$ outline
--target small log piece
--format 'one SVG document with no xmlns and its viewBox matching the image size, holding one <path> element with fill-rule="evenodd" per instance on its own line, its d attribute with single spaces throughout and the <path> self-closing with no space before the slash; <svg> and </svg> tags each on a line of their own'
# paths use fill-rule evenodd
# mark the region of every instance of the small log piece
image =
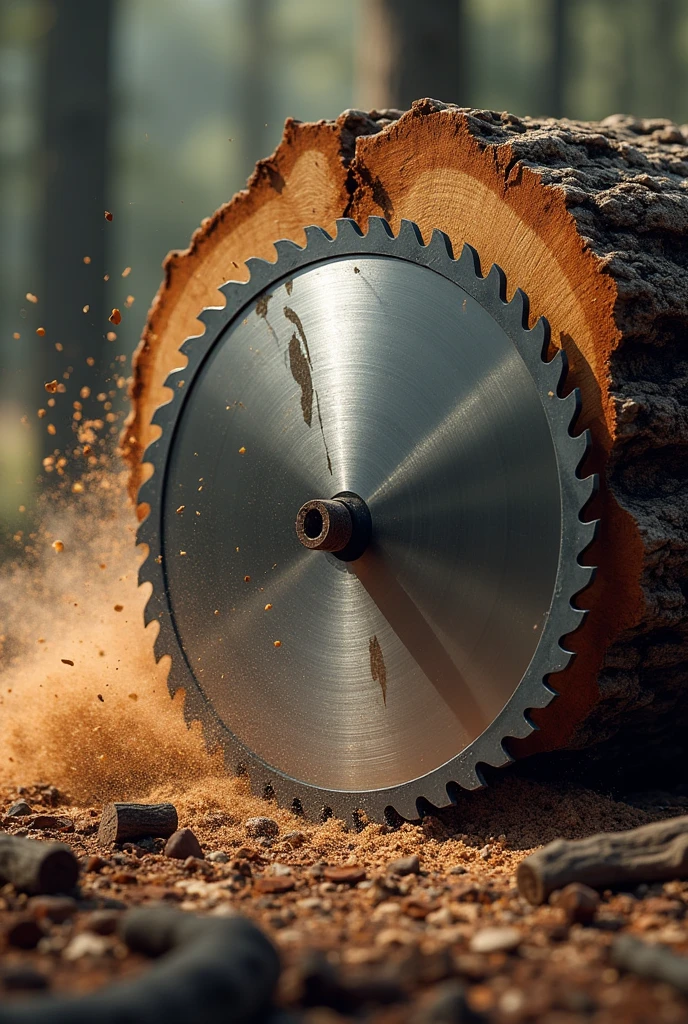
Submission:
<svg viewBox="0 0 688 1024">
<path fill-rule="evenodd" d="M 0 1024 L 120 1024 L 123 1020 L 133 1024 L 211 1024 L 230 1019 L 235 1024 L 257 1024 L 270 1021 L 273 996 L 279 974 L 279 959 L 274 947 L 257 927 L 244 918 L 219 919 L 203 918 L 166 908 L 132 910 L 123 916 L 120 935 L 131 951 L 161 959 L 141 976 L 80 996 L 54 995 L 0 1005 Z"/>
<path fill-rule="evenodd" d="M 111 803 L 103 808 L 98 835 L 98 842 L 100 846 L 106 847 L 116 843 L 139 840 L 148 837 L 168 839 L 178 828 L 178 817 L 176 808 L 170 803 L 153 804 Z"/>
<path fill-rule="evenodd" d="M 677 954 L 665 946 L 659 945 L 652 945 L 625 934 L 614 941 L 611 951 L 611 960 L 615 967 L 651 980 L 667 983 L 685 995 L 688 995 L 688 958 Z"/>
<path fill-rule="evenodd" d="M 575 882 L 598 888 L 684 878 L 688 877 L 688 815 L 649 824 L 626 832 L 597 834 L 580 840 L 555 840 L 523 860 L 517 870 L 517 882 L 520 893 L 533 905 L 543 904 L 551 893 Z"/>
<path fill-rule="evenodd" d="M 32 894 L 50 894 L 60 892 L 67 892 L 73 888 L 78 878 L 78 863 L 71 849 L 65 843 L 49 843 L 0 833 L 0 884 L 12 883 L 18 890 Z"/>
</svg>

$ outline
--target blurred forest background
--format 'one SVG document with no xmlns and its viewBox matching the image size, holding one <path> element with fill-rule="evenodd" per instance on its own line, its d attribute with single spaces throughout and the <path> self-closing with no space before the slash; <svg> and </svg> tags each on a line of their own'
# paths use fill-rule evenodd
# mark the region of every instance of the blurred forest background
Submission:
<svg viewBox="0 0 688 1024">
<path fill-rule="evenodd" d="M 44 455 L 70 444 L 72 402 L 52 414 L 55 433 L 49 435 L 36 410 L 46 403 L 45 380 L 70 380 L 68 391 L 114 389 L 113 407 L 122 406 L 126 389 L 112 384 L 125 376 L 169 248 L 184 248 L 198 223 L 245 184 L 256 160 L 274 150 L 287 115 L 304 120 L 334 117 L 346 107 L 406 106 L 419 95 L 522 114 L 598 119 L 618 111 L 688 122 L 688 0 L 0 0 L 0 520 L 6 534 L 17 527 L 19 505 L 29 505 Z M 107 323 L 112 307 L 122 309 L 121 325 Z"/>
</svg>

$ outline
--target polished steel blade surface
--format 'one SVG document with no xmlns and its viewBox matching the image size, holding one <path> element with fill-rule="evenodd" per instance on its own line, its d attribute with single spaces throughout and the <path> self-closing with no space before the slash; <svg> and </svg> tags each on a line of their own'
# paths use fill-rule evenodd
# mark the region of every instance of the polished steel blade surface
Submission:
<svg viewBox="0 0 688 1024">
<path fill-rule="evenodd" d="M 161 502 L 161 556 L 171 619 L 189 669 L 220 722 L 244 747 L 278 772 L 312 786 L 359 793 L 401 785 L 436 770 L 474 742 L 507 705 L 532 661 L 556 591 L 562 532 L 562 492 L 553 436 L 538 388 L 514 342 L 487 309 L 459 285 L 424 265 L 386 255 L 356 254 L 308 265 L 262 292 L 219 336 L 183 397 L 168 451 Z M 357 492 L 370 506 L 374 543 L 352 564 L 300 546 L 293 526 L 298 508 L 310 498 L 329 498 L 344 490 Z"/>
</svg>

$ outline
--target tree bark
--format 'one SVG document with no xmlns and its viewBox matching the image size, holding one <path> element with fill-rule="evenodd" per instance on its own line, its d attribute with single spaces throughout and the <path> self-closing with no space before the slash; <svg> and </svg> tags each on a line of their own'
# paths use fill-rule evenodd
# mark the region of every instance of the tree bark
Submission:
<svg viewBox="0 0 688 1024">
<path fill-rule="evenodd" d="M 73 888 L 78 878 L 78 863 L 70 847 L 62 843 L 48 843 L 0 833 L 0 883 L 12 883 L 18 890 L 33 894 L 50 894 L 58 892 L 67 892 Z"/>
<path fill-rule="evenodd" d="M 98 835 L 98 844 L 104 846 L 151 837 L 168 839 L 178 828 L 178 818 L 176 808 L 170 803 L 154 804 L 114 803 L 106 805 L 103 809 Z"/>
<path fill-rule="evenodd" d="M 688 817 L 684 816 L 652 823 L 632 830 L 616 833 L 604 833 L 573 841 L 558 839 L 532 854 L 520 863 L 516 874 L 519 892 L 534 905 L 544 903 L 550 894 L 575 882 L 596 888 L 612 886 L 635 886 L 639 883 L 685 878 L 688 874 Z"/>
<path fill-rule="evenodd" d="M 124 443 L 132 468 L 132 496 L 143 477 L 142 450 L 153 438 L 152 411 L 167 398 L 163 383 L 168 371 L 180 364 L 179 345 L 199 330 L 196 316 L 203 306 L 217 302 L 215 289 L 227 279 L 245 280 L 247 257 L 275 258 L 271 243 L 280 236 L 304 244 L 303 226 L 313 222 L 334 233 L 337 216 L 352 216 L 364 230 L 370 215 L 384 216 L 396 233 L 403 218 L 414 219 L 426 239 L 436 227 L 447 233 L 457 255 L 465 241 L 477 249 L 485 272 L 496 262 L 507 274 L 509 295 L 519 286 L 529 295 L 532 320 L 544 314 L 551 324 L 553 344 L 567 350 L 571 383 L 582 390 L 582 425 L 592 431 L 593 451 L 584 470 L 600 475 L 600 491 L 589 514 L 600 517 L 599 537 L 585 560 L 599 568 L 595 582 L 577 602 L 591 611 L 584 628 L 566 640 L 577 656 L 568 669 L 548 680 L 561 696 L 547 709 L 532 714 L 541 731 L 511 747 L 518 754 L 569 746 L 581 747 L 621 732 L 624 744 L 663 735 L 680 724 L 688 664 L 688 482 L 685 469 L 688 440 L 688 257 L 688 134 L 668 121 L 615 116 L 598 123 L 531 119 L 420 100 L 406 114 L 346 112 L 336 122 L 300 125 L 290 120 L 275 155 L 259 164 L 247 188 L 201 227 L 187 253 L 171 255 L 136 358 L 133 413 Z"/>
</svg>

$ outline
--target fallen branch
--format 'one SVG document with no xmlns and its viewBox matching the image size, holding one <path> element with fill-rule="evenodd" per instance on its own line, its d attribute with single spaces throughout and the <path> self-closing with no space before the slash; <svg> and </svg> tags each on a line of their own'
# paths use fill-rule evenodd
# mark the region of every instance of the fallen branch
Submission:
<svg viewBox="0 0 688 1024">
<path fill-rule="evenodd" d="M 170 803 L 155 804 L 111 803 L 103 808 L 98 835 L 98 843 L 102 846 L 109 846 L 115 843 L 138 840 L 148 837 L 168 839 L 178 829 L 178 818 L 176 808 Z"/>
<path fill-rule="evenodd" d="M 78 863 L 70 847 L 62 843 L 49 843 L 0 833 L 0 884 L 12 883 L 18 890 L 33 894 L 48 894 L 70 891 L 78 881 Z"/>
<path fill-rule="evenodd" d="M 688 815 L 649 824 L 626 832 L 599 834 L 576 841 L 556 840 L 523 860 L 517 870 L 517 883 L 520 893 L 533 904 L 542 904 L 552 892 L 574 882 L 579 882 L 596 888 L 684 878 L 688 877 Z"/>
<path fill-rule="evenodd" d="M 166 908 L 132 910 L 123 917 L 120 935 L 132 951 L 164 958 L 143 976 L 81 997 L 45 996 L 0 1007 L 0 1024 L 115 1024 L 189 1024 L 215 1024 L 221 1020 L 231 1020 L 233 1024 L 247 1024 L 268 1019 L 279 971 L 279 960 L 274 947 L 258 928 L 244 918 L 203 918 Z"/>
<path fill-rule="evenodd" d="M 635 938 L 624 935 L 614 941 L 611 951 L 611 960 L 615 967 L 652 980 L 668 983 L 684 994 L 688 996 L 688 958 L 678 955 L 663 945 L 651 945 Z"/>
</svg>

